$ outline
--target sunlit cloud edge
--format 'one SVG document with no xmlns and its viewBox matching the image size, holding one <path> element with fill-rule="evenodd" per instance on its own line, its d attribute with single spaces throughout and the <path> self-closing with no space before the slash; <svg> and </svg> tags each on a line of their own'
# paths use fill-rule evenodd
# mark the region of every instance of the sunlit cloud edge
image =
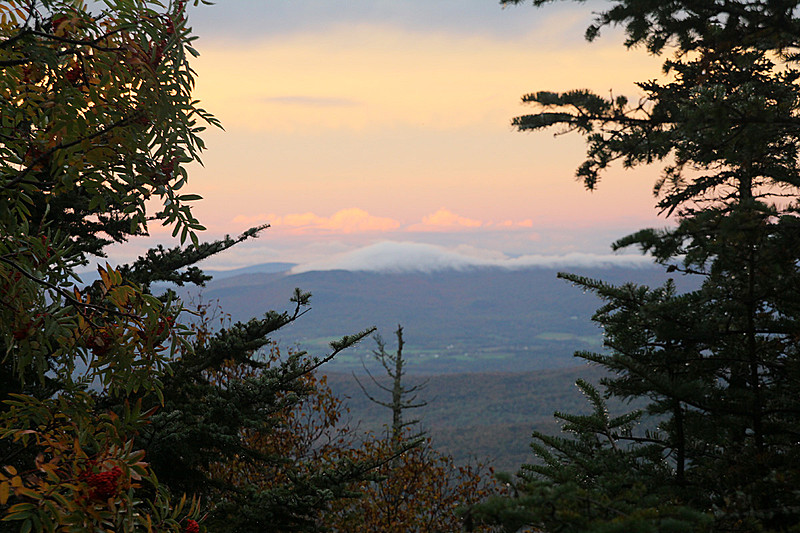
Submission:
<svg viewBox="0 0 800 533">
<path fill-rule="evenodd" d="M 466 250 L 429 244 L 404 241 L 383 241 L 365 247 L 298 265 L 290 269 L 292 274 L 316 271 L 342 270 L 351 271 L 394 273 L 419 272 L 428 273 L 450 270 L 466 270 L 478 268 L 498 268 L 513 269 L 579 267 L 610 268 L 614 267 L 643 268 L 653 266 L 653 260 L 650 256 L 621 254 L 598 254 L 575 252 L 558 255 L 526 254 L 514 257 L 502 253 L 475 249 Z"/>
</svg>

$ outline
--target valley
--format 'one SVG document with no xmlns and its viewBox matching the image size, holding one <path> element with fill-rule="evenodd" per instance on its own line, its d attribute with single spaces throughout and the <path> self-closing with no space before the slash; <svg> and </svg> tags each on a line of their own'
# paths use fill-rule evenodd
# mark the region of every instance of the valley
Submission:
<svg viewBox="0 0 800 533">
<path fill-rule="evenodd" d="M 243 272 L 221 272 L 198 294 L 187 297 L 216 305 L 234 321 L 260 315 L 268 308 L 280 308 L 297 286 L 312 293 L 312 309 L 298 321 L 279 331 L 274 338 L 281 348 L 305 350 L 315 357 L 326 354 L 328 342 L 375 324 L 391 352 L 394 348 L 397 323 L 404 325 L 407 384 L 428 383 L 418 397 L 428 405 L 408 412 L 409 419 L 420 419 L 419 427 L 429 434 L 437 448 L 462 462 L 484 460 L 498 469 L 513 472 L 532 457 L 529 447 L 531 431 L 559 432 L 552 412 L 584 412 L 588 405 L 574 383 L 579 377 L 597 383 L 603 372 L 573 355 L 577 350 L 602 351 L 602 333 L 590 319 L 600 300 L 557 278 L 558 270 L 545 268 L 516 269 L 484 268 L 426 273 L 393 273 L 324 271 L 290 274 L 288 264 L 253 266 Z M 373 359 L 374 340 L 366 339 L 321 368 L 334 394 L 344 400 L 349 410 L 348 424 L 354 431 L 382 433 L 391 419 L 390 410 L 370 402 L 356 381 L 356 376 L 375 396 L 380 394 L 366 372 L 383 379 L 382 369 Z M 662 268 L 583 268 L 570 271 L 615 283 L 661 284 L 667 279 Z M 683 289 L 689 289 L 680 277 L 674 281 Z M 622 413 L 630 407 L 611 404 Z"/>
</svg>

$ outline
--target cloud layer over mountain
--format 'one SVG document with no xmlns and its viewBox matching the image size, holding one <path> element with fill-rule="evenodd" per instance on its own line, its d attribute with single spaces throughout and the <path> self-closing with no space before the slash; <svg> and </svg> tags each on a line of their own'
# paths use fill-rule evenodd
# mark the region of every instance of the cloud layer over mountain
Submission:
<svg viewBox="0 0 800 533">
<path fill-rule="evenodd" d="M 301 264 L 292 269 L 292 274 L 313 271 L 338 270 L 384 272 L 432 272 L 452 269 L 459 270 L 486 267 L 499 267 L 513 269 L 537 267 L 553 268 L 566 267 L 647 267 L 653 264 L 652 258 L 639 255 L 605 255 L 575 252 L 562 255 L 525 255 L 513 257 L 498 252 L 483 250 L 468 246 L 462 246 L 451 248 L 421 243 L 384 241 L 351 251 L 334 255 L 329 258 Z"/>
</svg>

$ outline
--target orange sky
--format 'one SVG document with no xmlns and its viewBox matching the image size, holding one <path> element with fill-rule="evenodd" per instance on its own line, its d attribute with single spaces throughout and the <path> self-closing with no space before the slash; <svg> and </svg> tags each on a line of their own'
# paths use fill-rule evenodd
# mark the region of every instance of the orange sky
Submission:
<svg viewBox="0 0 800 533">
<path fill-rule="evenodd" d="M 231 261 L 231 265 L 264 260 L 305 261 L 311 248 L 326 250 L 326 242 L 347 247 L 383 240 L 432 240 L 441 245 L 497 243 L 511 253 L 558 252 L 558 238 L 565 243 L 562 251 L 574 251 L 580 241 L 563 237 L 569 229 L 576 235 L 603 228 L 629 231 L 657 223 L 651 191 L 656 170 L 610 171 L 596 192 L 588 193 L 572 178 L 585 150 L 581 138 L 573 134 L 554 138 L 552 132 L 521 134 L 508 125 L 513 116 L 527 112 L 519 102 L 524 93 L 541 90 L 591 89 L 636 97 L 640 94 L 632 82 L 658 76 L 660 61 L 640 51 L 625 51 L 619 35 L 608 35 L 591 44 L 582 39 L 588 11 L 585 5 L 536 10 L 527 6 L 508 10 L 464 0 L 463 10 L 476 12 L 437 22 L 435 14 L 391 13 L 385 18 L 364 8 L 346 16 L 321 14 L 305 20 L 285 5 L 240 1 L 252 7 L 252 11 L 205 6 L 197 12 L 200 57 L 192 63 L 198 75 L 196 97 L 224 123 L 225 131 L 208 131 L 204 167 L 194 166 L 190 172 L 190 188 L 204 197 L 195 210 L 211 236 L 241 231 L 254 224 L 269 222 L 272 226 L 252 249 L 265 249 Z M 312 11 L 314 0 L 302 0 L 295 9 Z M 596 237 L 587 237 L 587 245 L 597 246 Z M 504 238 L 484 238 L 503 231 Z"/>
</svg>

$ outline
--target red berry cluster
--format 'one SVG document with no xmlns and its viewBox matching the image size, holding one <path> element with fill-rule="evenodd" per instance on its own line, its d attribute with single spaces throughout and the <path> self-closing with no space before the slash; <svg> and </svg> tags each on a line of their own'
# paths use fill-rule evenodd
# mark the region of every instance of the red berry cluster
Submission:
<svg viewBox="0 0 800 533">
<path fill-rule="evenodd" d="M 199 523 L 192 519 L 187 519 L 185 529 L 184 528 L 185 533 L 198 533 L 200 532 L 200 528 Z"/>
<path fill-rule="evenodd" d="M 180 158 L 174 153 L 176 152 L 171 152 L 169 156 L 165 157 L 160 164 L 160 169 L 162 173 L 168 180 L 172 179 L 176 168 L 180 161 Z"/>
<path fill-rule="evenodd" d="M 122 473 L 120 467 L 115 467 L 110 470 L 89 475 L 87 479 L 87 483 L 92 489 L 90 495 L 91 499 L 106 500 L 116 494 L 118 489 L 118 480 Z"/>
<path fill-rule="evenodd" d="M 92 352 L 94 354 L 101 357 L 107 355 L 113 347 L 114 339 L 114 335 L 105 329 L 101 329 L 94 334 L 86 337 L 86 343 L 88 347 Z"/>
<path fill-rule="evenodd" d="M 83 84 L 84 71 L 81 65 L 77 62 L 73 62 L 69 69 L 66 70 L 65 77 L 70 84 L 75 86 Z"/>
</svg>

